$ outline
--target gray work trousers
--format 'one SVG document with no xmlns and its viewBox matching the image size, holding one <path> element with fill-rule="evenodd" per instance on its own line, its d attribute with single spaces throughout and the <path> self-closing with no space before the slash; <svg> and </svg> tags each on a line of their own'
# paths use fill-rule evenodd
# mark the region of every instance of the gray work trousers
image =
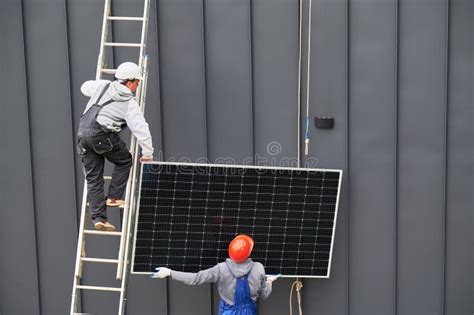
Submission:
<svg viewBox="0 0 474 315">
<path fill-rule="evenodd" d="M 125 143 L 120 138 L 117 133 L 107 133 L 102 132 L 88 137 L 78 137 L 78 150 L 81 156 L 87 183 L 89 207 L 91 211 L 91 218 L 94 223 L 107 220 L 107 216 L 104 189 L 104 181 L 103 176 L 105 159 L 114 164 L 114 168 L 108 194 L 108 198 L 115 199 L 122 199 L 126 186 L 132 162 L 132 158 Z"/>
</svg>

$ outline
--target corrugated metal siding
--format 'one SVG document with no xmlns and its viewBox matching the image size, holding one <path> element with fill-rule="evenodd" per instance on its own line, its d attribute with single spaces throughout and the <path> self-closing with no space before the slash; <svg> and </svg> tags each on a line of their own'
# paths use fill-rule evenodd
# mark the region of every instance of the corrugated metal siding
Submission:
<svg viewBox="0 0 474 315">
<path fill-rule="evenodd" d="M 309 157 L 320 167 L 342 168 L 345 173 L 330 280 L 304 280 L 303 307 L 305 314 L 418 314 L 468 315 L 474 312 L 472 235 L 473 125 L 473 30 L 474 3 L 470 0 L 313 0 L 311 91 L 311 115 L 333 115 L 337 121 L 333 130 L 310 129 L 311 143 Z M 0 11 L 2 91 L 2 162 L 0 240 L 2 255 L 0 266 L 0 314 L 64 314 L 68 312 L 74 264 L 76 235 L 83 181 L 80 159 L 74 153 L 73 138 L 86 100 L 79 92 L 80 83 L 95 76 L 103 3 L 95 0 L 5 0 Z M 146 115 L 152 129 L 155 144 L 164 159 L 248 163 L 263 165 L 294 162 L 297 155 L 298 0 L 153 0 L 147 49 L 151 60 Z M 216 314 L 218 298 L 215 286 L 190 287 L 171 281 L 151 281 L 147 277 L 130 276 L 127 314 Z M 259 304 L 259 314 L 287 314 L 290 279 L 276 281 L 271 299 Z M 82 294 L 83 311 L 98 314 L 113 314 L 119 298 L 109 293 Z M 88 268 L 84 282 L 114 284 L 114 272 L 105 266 Z M 114 0 L 112 10 L 115 15 L 141 15 L 142 0 Z M 114 21 L 113 38 L 131 42 L 139 35 L 139 26 Z M 88 253 L 113 258 L 117 244 L 104 241 L 89 242 Z M 109 65 L 136 58 L 136 51 L 117 49 L 108 53 Z M 277 152 L 269 151 L 267 146 L 276 144 Z M 303 102 L 307 90 L 303 79 Z M 301 78 L 306 78 L 305 61 Z"/>
</svg>

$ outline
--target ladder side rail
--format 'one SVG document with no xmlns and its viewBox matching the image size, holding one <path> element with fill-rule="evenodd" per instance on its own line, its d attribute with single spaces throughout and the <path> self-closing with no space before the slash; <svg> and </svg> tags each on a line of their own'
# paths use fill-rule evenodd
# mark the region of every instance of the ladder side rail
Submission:
<svg viewBox="0 0 474 315">
<path fill-rule="evenodd" d="M 128 222 L 128 218 L 130 210 L 130 199 L 132 192 L 133 180 L 134 168 L 137 163 L 138 159 L 138 155 L 135 150 L 136 144 L 135 139 L 132 139 L 131 149 L 133 157 L 132 167 L 130 171 L 129 178 L 127 184 L 125 201 L 122 220 L 120 241 L 118 257 L 118 262 L 116 276 L 117 281 L 122 279 L 122 274 L 121 272 L 123 264 L 123 253 L 124 241 L 125 241 Z M 134 136 L 131 137 L 135 138 Z"/>
<path fill-rule="evenodd" d="M 79 280 L 82 275 L 82 263 L 81 261 L 83 244 L 84 240 L 84 232 L 83 234 L 85 224 L 85 220 L 87 208 L 87 183 L 88 182 L 84 181 L 84 185 L 82 203 L 81 209 L 80 224 L 78 238 L 75 269 L 74 276 L 72 293 L 71 306 L 70 313 L 72 314 L 76 312 L 78 300 L 78 293 L 79 293 L 77 288 Z"/>
<path fill-rule="evenodd" d="M 128 275 L 130 267 L 130 247 L 133 236 L 132 228 L 134 220 L 138 207 L 139 199 L 138 201 L 137 176 L 140 176 L 139 170 L 141 165 L 138 163 L 134 165 L 133 174 L 132 193 L 130 203 L 130 209 L 128 215 L 128 219 L 127 230 L 124 241 L 125 248 L 122 260 L 121 273 L 122 271 L 122 283 L 119 310 L 119 315 L 123 315 L 125 311 L 126 292 L 128 280 Z M 140 106 L 143 112 L 145 108 L 146 92 L 148 77 L 148 58 L 146 55 L 143 62 L 144 68 L 144 77 L 142 91 L 141 90 Z M 139 145 L 135 145 L 135 154 L 138 156 Z"/>
<path fill-rule="evenodd" d="M 104 56 L 105 43 L 108 35 L 108 16 L 110 16 L 110 0 L 105 0 L 104 5 L 104 11 L 102 29 L 101 37 L 99 54 L 98 58 L 96 74 L 96 80 L 97 80 L 101 79 L 102 75 L 102 71 Z"/>
<path fill-rule="evenodd" d="M 126 188 L 125 199 L 121 229 L 120 243 L 119 248 L 118 258 L 119 262 L 117 267 L 116 278 L 118 280 L 122 279 L 122 272 L 121 272 L 123 264 L 123 252 L 124 244 L 126 236 L 126 232 L 128 223 L 128 217 L 130 206 L 130 201 L 132 193 L 132 189 L 134 177 L 134 170 L 139 160 L 138 156 L 139 156 L 137 148 L 138 147 L 136 137 L 132 135 L 130 149 L 133 158 L 128 180 Z M 139 89 L 137 94 L 139 94 L 141 89 Z M 142 82 L 139 84 L 142 85 Z M 139 97 L 139 95 L 136 96 Z"/>
<path fill-rule="evenodd" d="M 146 43 L 147 39 L 148 27 L 149 14 L 150 0 L 144 0 L 144 4 L 143 19 L 141 35 L 140 43 L 141 45 L 139 55 L 139 67 L 143 67 L 143 59 L 145 55 Z"/>
<path fill-rule="evenodd" d="M 140 191 L 139 191 L 141 175 L 140 171 L 142 166 L 139 164 L 135 170 L 136 172 L 135 177 L 137 178 L 134 184 L 138 186 L 138 190 L 135 186 L 135 192 L 131 201 L 131 205 L 133 206 L 132 211 L 129 218 L 129 237 L 132 237 L 135 230 L 135 224 L 137 224 L 134 218 L 137 214 L 138 209 L 139 205 L 139 201 Z M 146 101 L 147 85 L 148 84 L 144 84 L 143 91 L 143 95 L 141 107 L 142 107 L 144 112 Z M 130 243 L 126 243 L 126 247 L 125 258 L 129 259 L 130 247 L 129 249 Z M 148 57 L 145 57 L 145 68 L 148 69 Z M 148 70 L 145 75 L 148 80 Z M 138 147 L 137 150 L 138 152 Z M 147 83 L 147 79 L 146 82 Z"/>
<path fill-rule="evenodd" d="M 88 181 L 84 180 L 82 204 L 81 207 L 80 226 L 79 227 L 77 247 L 75 268 L 73 284 L 71 303 L 70 313 L 73 314 L 77 311 L 78 294 L 79 294 L 78 288 L 79 284 L 79 280 L 82 276 L 82 254 L 84 243 L 84 233 L 85 223 L 87 208 L 87 201 L 88 197 L 87 190 L 87 182 Z M 96 74 L 96 79 L 100 79 L 102 75 L 101 70 L 103 62 L 104 46 L 105 41 L 107 37 L 108 29 L 107 18 L 110 13 L 110 0 L 105 0 L 104 5 L 104 9 L 102 29 L 100 47 L 97 65 Z"/>
<path fill-rule="evenodd" d="M 124 249 L 127 238 L 126 233 L 129 222 L 129 213 L 131 209 L 135 187 L 136 179 L 136 169 L 139 164 L 139 146 L 136 137 L 132 135 L 132 138 L 130 147 L 132 151 L 133 157 L 133 162 L 127 185 L 127 189 L 125 202 L 123 214 L 122 227 L 122 235 L 120 241 L 119 254 L 118 258 L 119 262 L 117 268 L 116 278 L 120 280 L 122 276 L 122 272 L 124 261 Z M 143 69 L 143 79 L 137 92 L 137 96 L 139 103 L 139 107 L 143 112 L 143 106 L 144 98 L 143 91 L 147 84 L 148 75 L 147 66 L 147 61 L 143 62 L 145 66 Z M 147 60 L 147 57 L 143 58 Z"/>
<path fill-rule="evenodd" d="M 144 112 L 144 105 L 145 94 L 143 92 L 146 88 L 148 75 L 147 62 L 147 58 L 144 54 L 146 46 L 147 35 L 150 3 L 150 0 L 144 0 L 144 5 L 142 29 L 140 42 L 141 44 L 139 59 L 139 66 L 143 72 L 143 79 L 140 83 L 140 87 L 137 94 L 137 98 L 140 109 Z M 126 202 L 123 215 L 122 233 L 126 228 L 130 221 L 128 221 L 128 214 L 131 203 L 127 198 L 133 196 L 133 190 L 135 186 L 133 182 L 135 179 L 137 161 L 139 156 L 137 139 L 132 135 L 130 148 L 134 157 L 132 170 L 127 187 Z M 117 267 L 117 271 L 116 278 L 119 279 L 122 277 L 122 272 L 124 260 L 124 251 L 125 243 L 127 239 L 126 235 L 122 234 L 119 250 L 119 263 Z M 130 184 L 132 184 L 133 188 L 128 189 Z"/>
</svg>

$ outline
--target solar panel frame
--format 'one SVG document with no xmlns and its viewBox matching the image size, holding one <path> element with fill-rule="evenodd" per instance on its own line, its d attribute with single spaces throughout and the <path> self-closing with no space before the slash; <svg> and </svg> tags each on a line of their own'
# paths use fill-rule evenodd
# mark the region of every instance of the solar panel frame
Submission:
<svg viewBox="0 0 474 315">
<path fill-rule="evenodd" d="M 154 161 L 152 162 L 147 162 L 141 163 L 140 170 L 140 176 L 137 203 L 137 208 L 134 220 L 133 246 L 132 253 L 131 270 L 131 274 L 144 275 L 151 275 L 153 272 L 140 272 L 134 271 L 135 257 L 137 237 L 139 213 L 140 209 L 139 204 L 141 199 L 143 170 L 146 165 L 162 165 L 181 166 L 204 167 L 212 167 L 254 169 L 283 170 L 294 171 L 332 172 L 339 173 L 337 192 L 332 230 L 331 241 L 327 271 L 326 276 L 316 275 L 282 275 L 283 278 L 329 278 L 331 271 L 333 253 L 336 228 L 337 218 L 339 208 L 341 189 L 343 170 L 339 169 L 306 168 L 286 167 L 261 166 L 247 165 L 223 164 L 190 163 Z"/>
</svg>

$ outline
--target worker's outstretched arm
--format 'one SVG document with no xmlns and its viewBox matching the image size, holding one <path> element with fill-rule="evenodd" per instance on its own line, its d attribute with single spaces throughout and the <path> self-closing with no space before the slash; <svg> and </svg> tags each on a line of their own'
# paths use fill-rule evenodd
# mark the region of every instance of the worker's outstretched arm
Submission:
<svg viewBox="0 0 474 315">
<path fill-rule="evenodd" d="M 138 105 L 134 99 L 130 100 L 125 119 L 128 127 L 129 127 L 133 134 L 137 139 L 142 149 L 142 155 L 152 157 L 154 149 L 153 148 L 152 139 L 148 124 L 145 120 L 144 116 Z"/>
<path fill-rule="evenodd" d="M 264 276 L 264 278 L 262 280 L 260 293 L 259 297 L 263 300 L 267 299 L 271 293 L 272 291 L 272 281 L 267 281 Z"/>
<path fill-rule="evenodd" d="M 220 273 L 219 266 L 217 265 L 213 267 L 205 270 L 200 271 L 197 273 L 182 272 L 176 271 L 161 267 L 155 269 L 159 271 L 151 276 L 157 278 L 163 278 L 170 275 L 172 279 L 177 280 L 186 284 L 191 285 L 199 285 L 205 283 L 214 283 L 219 281 Z"/>
<path fill-rule="evenodd" d="M 263 276 L 261 280 L 261 284 L 259 296 L 262 300 L 264 300 L 268 298 L 272 291 L 272 283 L 279 277 L 277 276 L 265 276 L 265 271 L 263 265 L 260 265 L 262 269 L 261 275 L 262 273 L 263 275 Z"/>
</svg>

